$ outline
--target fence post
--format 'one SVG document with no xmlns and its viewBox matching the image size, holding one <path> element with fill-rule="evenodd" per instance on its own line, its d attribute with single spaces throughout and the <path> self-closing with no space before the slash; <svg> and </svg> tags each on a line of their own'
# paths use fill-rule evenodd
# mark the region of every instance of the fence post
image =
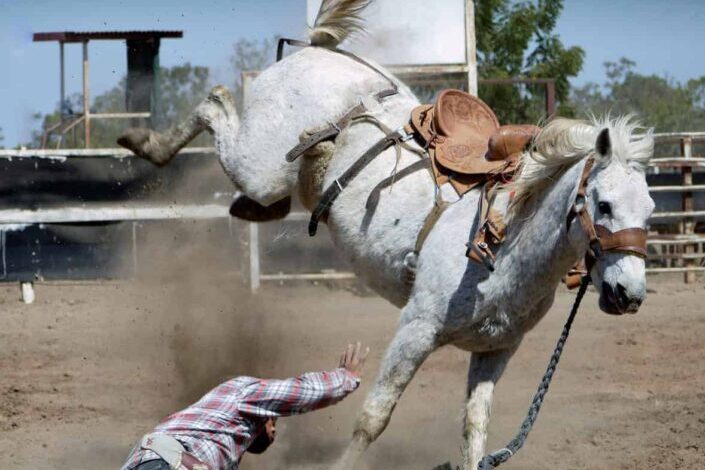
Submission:
<svg viewBox="0 0 705 470">
<path fill-rule="evenodd" d="M 88 40 L 83 40 L 83 102 L 84 126 L 84 147 L 87 149 L 91 147 L 91 133 L 90 110 L 89 80 Z"/>
<path fill-rule="evenodd" d="M 555 114 L 556 106 L 556 97 L 555 82 L 552 78 L 551 80 L 547 81 L 545 86 L 546 88 L 546 102 L 545 100 L 546 112 L 547 118 L 551 118 Z"/>
<path fill-rule="evenodd" d="M 138 251 L 137 234 L 137 226 L 138 222 L 133 220 L 131 230 L 132 254 L 133 277 L 136 277 L 138 273 L 138 254 L 137 249 Z"/>
<path fill-rule="evenodd" d="M 477 54 L 476 49 L 475 18 L 474 4 L 473 0 L 465 0 L 465 7 L 466 53 L 467 79 L 468 89 L 468 93 L 477 96 L 478 92 Z"/>
<path fill-rule="evenodd" d="M 685 236 L 692 237 L 695 231 L 695 220 L 691 217 L 684 217 L 681 224 L 681 233 Z M 695 244 L 686 244 L 684 250 L 685 258 L 684 263 L 685 267 L 691 269 L 696 266 L 696 260 L 688 256 L 695 253 Z M 681 139 L 681 154 L 685 160 L 692 158 L 692 137 L 685 137 Z M 693 177 L 692 166 L 688 165 L 681 166 L 682 178 L 682 183 L 685 188 L 693 185 Z M 682 210 L 686 212 L 692 212 L 694 208 L 692 191 L 684 191 L 682 194 Z M 696 275 L 695 271 L 689 270 L 684 273 L 684 282 L 687 284 L 694 283 L 696 279 Z"/>
<path fill-rule="evenodd" d="M 257 223 L 252 222 L 248 223 L 249 247 L 248 265 L 249 265 L 248 279 L 251 292 L 256 292 L 260 286 L 260 269 L 259 246 L 259 232 Z"/>
</svg>

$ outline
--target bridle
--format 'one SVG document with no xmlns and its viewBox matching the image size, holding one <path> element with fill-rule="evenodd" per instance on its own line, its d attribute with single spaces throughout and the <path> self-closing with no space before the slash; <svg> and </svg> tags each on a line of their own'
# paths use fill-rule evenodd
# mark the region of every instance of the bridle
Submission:
<svg viewBox="0 0 705 470">
<path fill-rule="evenodd" d="M 577 217 L 583 230 L 589 239 L 589 247 L 585 256 L 585 263 L 588 275 L 596 261 L 602 260 L 606 252 L 616 252 L 636 256 L 643 259 L 647 259 L 647 233 L 645 229 L 638 227 L 628 228 L 613 232 L 604 226 L 594 223 L 587 209 L 587 199 L 586 190 L 589 176 L 595 162 L 594 157 L 590 156 L 587 160 L 583 170 L 575 201 L 567 217 L 567 226 L 569 230 L 573 220 Z"/>
</svg>

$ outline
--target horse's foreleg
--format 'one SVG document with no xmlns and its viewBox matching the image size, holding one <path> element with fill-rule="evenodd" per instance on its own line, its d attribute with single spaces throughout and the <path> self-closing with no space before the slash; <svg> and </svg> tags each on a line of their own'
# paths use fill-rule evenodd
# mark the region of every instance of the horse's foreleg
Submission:
<svg viewBox="0 0 705 470">
<path fill-rule="evenodd" d="M 468 394 L 464 427 L 463 432 L 464 439 L 463 448 L 463 470 L 476 470 L 478 464 L 485 452 L 487 433 L 491 410 L 494 388 L 497 382 L 503 373 L 508 362 L 516 350 L 516 346 L 510 349 L 472 354 L 469 370 L 468 383 Z"/>
<path fill-rule="evenodd" d="M 203 131 L 214 132 L 213 124 L 218 120 L 225 119 L 237 123 L 237 114 L 233 98 L 227 89 L 221 86 L 216 86 L 211 91 L 208 97 L 199 104 L 183 122 L 162 133 L 145 128 L 130 128 L 118 140 L 118 144 L 130 150 L 140 157 L 145 159 L 158 166 L 162 166 L 166 164 L 185 146 Z"/>
<path fill-rule="evenodd" d="M 353 468 L 360 457 L 373 441 L 384 431 L 399 398 L 419 367 L 432 351 L 438 346 L 437 339 L 437 330 L 435 326 L 419 321 L 413 321 L 400 327 L 388 349 L 382 363 L 381 368 L 372 390 L 368 394 L 356 422 L 352 441 L 336 466 L 338 470 L 348 470 Z"/>
</svg>

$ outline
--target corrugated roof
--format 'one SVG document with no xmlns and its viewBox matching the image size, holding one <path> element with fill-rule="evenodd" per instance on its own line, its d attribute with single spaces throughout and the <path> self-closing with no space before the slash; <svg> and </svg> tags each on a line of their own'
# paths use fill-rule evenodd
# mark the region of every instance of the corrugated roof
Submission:
<svg viewBox="0 0 705 470">
<path fill-rule="evenodd" d="M 183 38 L 183 31 L 175 30 L 146 30 L 144 31 L 114 31 L 82 32 L 69 31 L 59 32 L 46 32 L 34 33 L 33 38 L 34 42 L 41 41 L 81 42 L 88 40 L 134 40 L 160 38 Z"/>
</svg>

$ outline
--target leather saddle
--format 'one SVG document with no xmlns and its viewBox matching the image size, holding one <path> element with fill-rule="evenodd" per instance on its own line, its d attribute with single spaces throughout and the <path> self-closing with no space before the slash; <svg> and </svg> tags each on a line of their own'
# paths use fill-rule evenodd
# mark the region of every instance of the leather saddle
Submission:
<svg viewBox="0 0 705 470">
<path fill-rule="evenodd" d="M 504 240 L 506 226 L 501 215 L 492 209 L 493 193 L 497 183 L 510 180 L 518 163 L 518 157 L 526 148 L 540 129 L 532 125 L 513 125 L 501 126 L 491 108 L 481 100 L 460 90 L 448 89 L 440 93 L 435 104 L 419 106 L 412 111 L 410 125 L 416 141 L 428 151 L 434 176 L 438 184 L 450 183 L 461 197 L 476 186 L 483 185 L 480 200 L 478 228 L 468 246 L 466 254 L 470 259 L 486 266 L 490 271 L 494 270 L 495 251 Z M 415 251 L 419 252 L 425 238 L 432 228 L 446 204 L 442 204 L 439 210 L 434 210 L 427 218 L 418 238 Z"/>
<path fill-rule="evenodd" d="M 412 111 L 410 124 L 415 133 L 418 143 L 427 149 L 431 157 L 434 174 L 439 185 L 448 182 L 461 194 L 497 175 L 507 180 L 516 167 L 517 157 L 525 148 L 539 130 L 537 126 L 525 125 L 500 126 L 492 109 L 481 100 L 461 90 L 448 89 L 441 92 L 435 104 L 418 106 Z"/>
</svg>

